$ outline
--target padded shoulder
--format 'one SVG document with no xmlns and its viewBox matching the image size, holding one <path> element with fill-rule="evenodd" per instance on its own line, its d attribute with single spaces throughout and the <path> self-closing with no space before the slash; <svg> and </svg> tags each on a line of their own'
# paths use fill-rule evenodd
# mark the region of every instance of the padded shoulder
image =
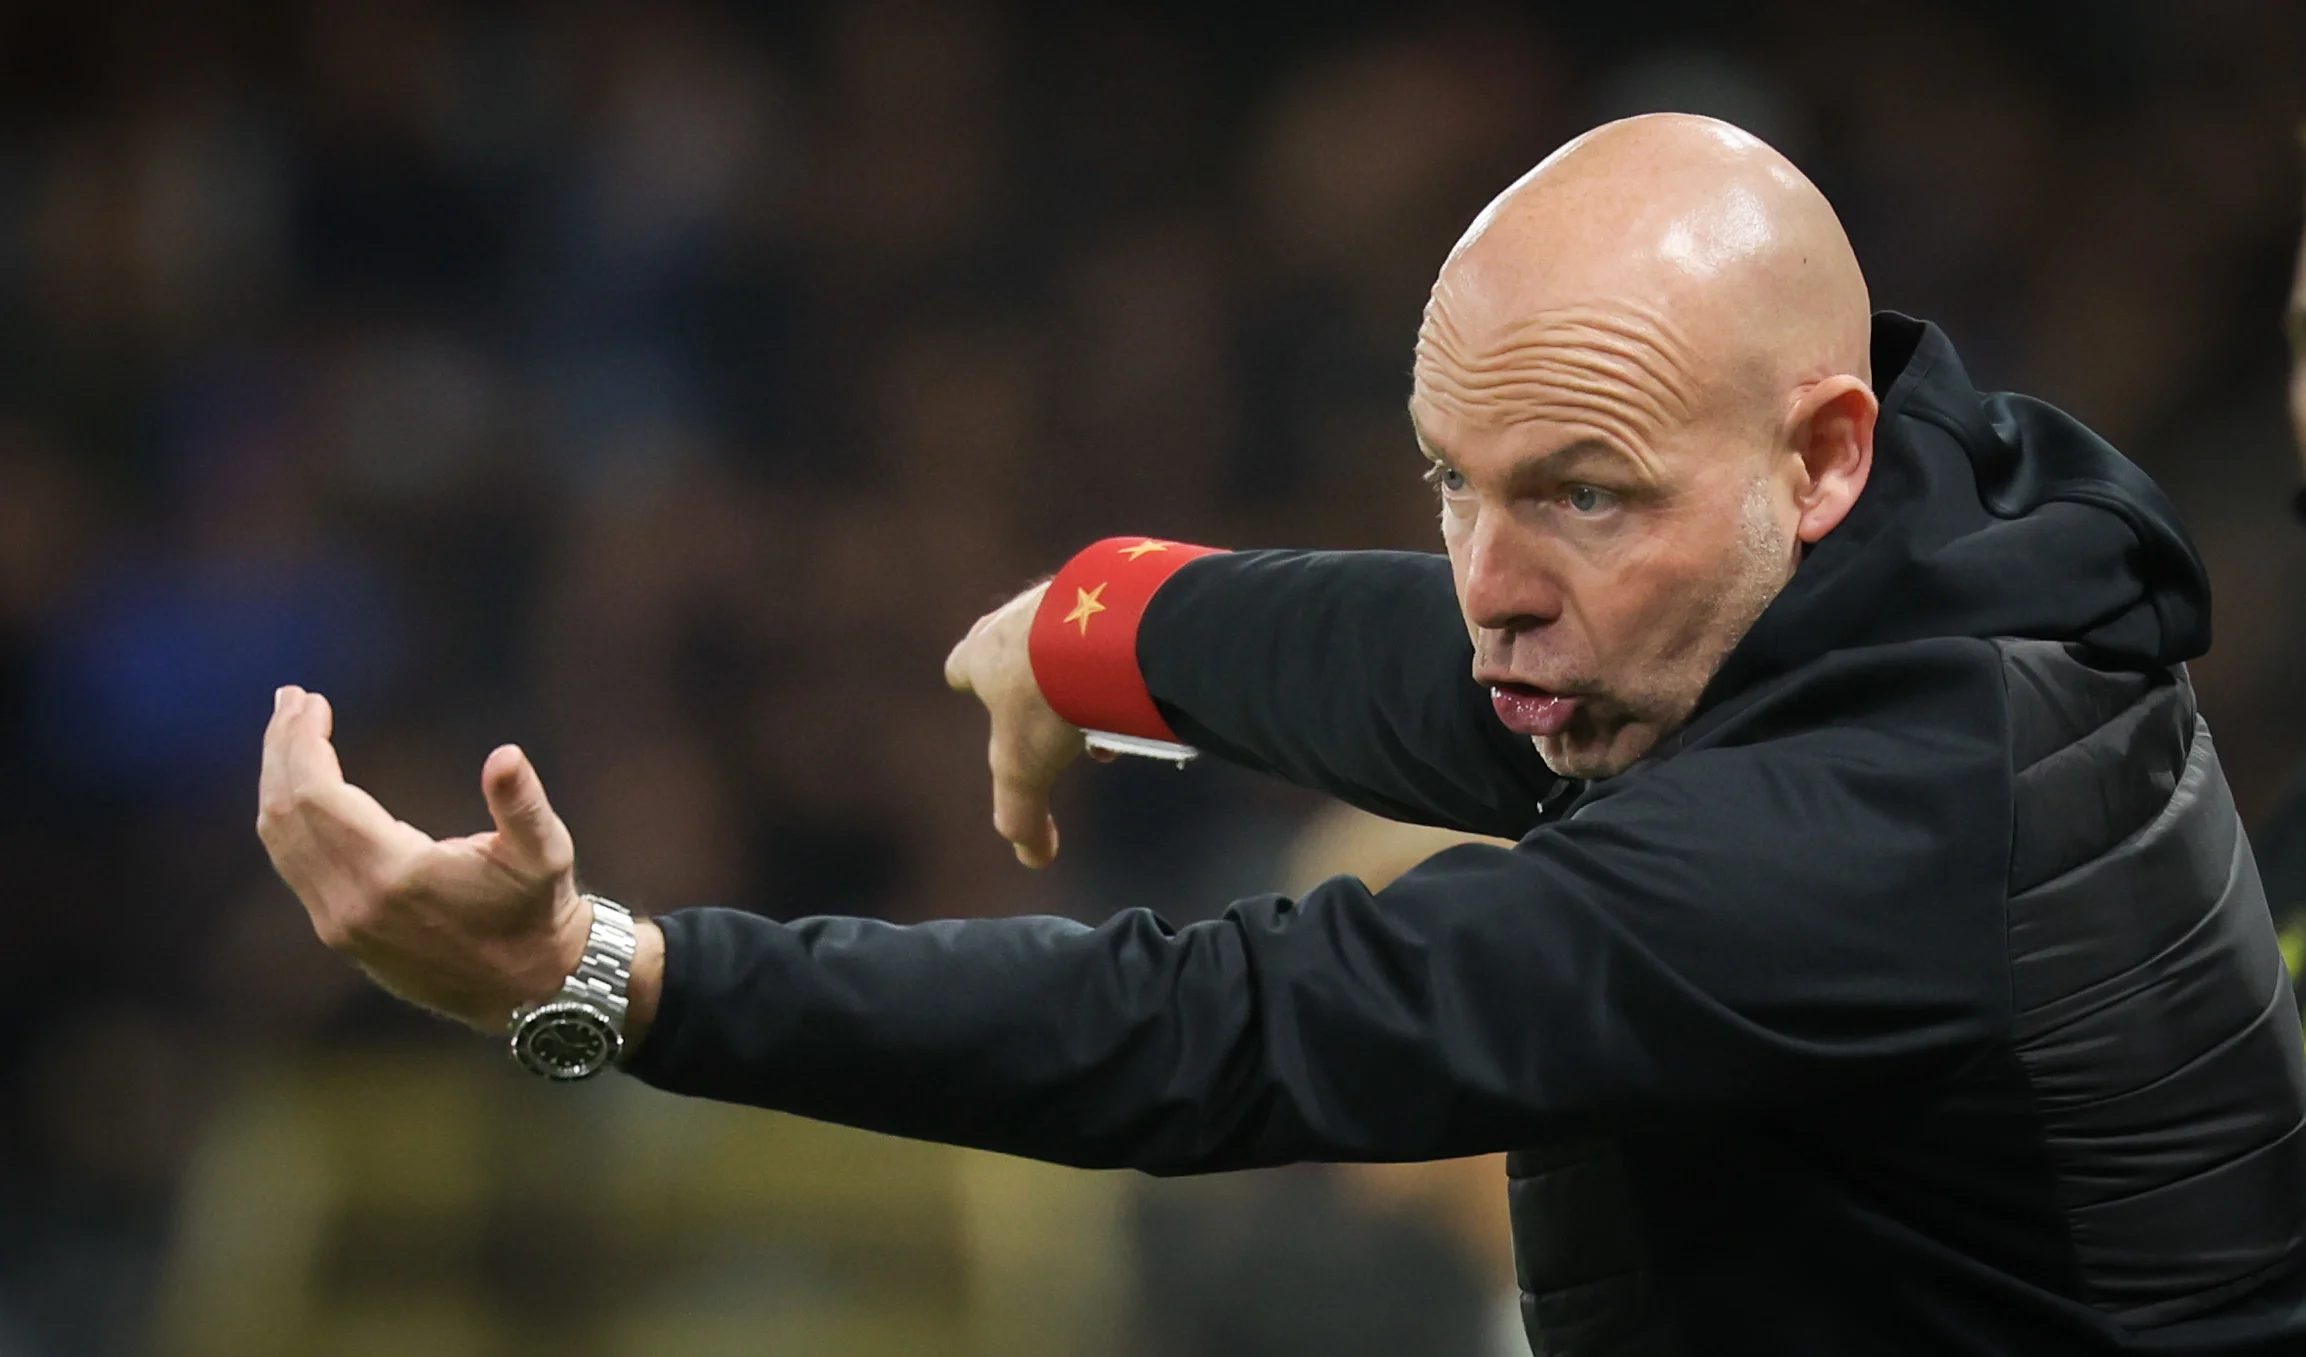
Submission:
<svg viewBox="0 0 2306 1357">
<path fill-rule="evenodd" d="M 2306 1237 L 2306 1078 L 2298 1019 L 2262 892 L 2216 753 L 2182 669 L 2108 673 L 2065 646 L 2023 642 L 2004 644 L 2014 788 L 2008 927 L 2014 1044 L 2055 1173 L 2076 1275 L 2088 1302 L 2128 1325 L 2146 1327 L 2212 1309 L 2292 1265 Z"/>
<path fill-rule="evenodd" d="M 2092 668 L 2076 648 L 2049 641 L 2002 642 L 2012 768 L 2015 785 L 2010 888 L 2020 893 L 2074 868 L 2148 824 L 2169 805 L 2193 739 L 2196 715 L 2192 691 L 2177 668 L 2146 672 Z"/>
</svg>

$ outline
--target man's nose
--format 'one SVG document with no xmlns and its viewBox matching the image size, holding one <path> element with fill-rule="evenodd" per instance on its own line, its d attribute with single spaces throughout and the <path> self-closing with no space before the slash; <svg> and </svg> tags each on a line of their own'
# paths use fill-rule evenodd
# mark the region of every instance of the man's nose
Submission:
<svg viewBox="0 0 2306 1357">
<path fill-rule="evenodd" d="M 1561 612 L 1561 596 L 1544 559 L 1543 542 L 1504 513 L 1490 512 L 1479 516 L 1464 545 L 1462 606 L 1468 623 L 1476 629 L 1517 632 L 1550 624 Z"/>
</svg>

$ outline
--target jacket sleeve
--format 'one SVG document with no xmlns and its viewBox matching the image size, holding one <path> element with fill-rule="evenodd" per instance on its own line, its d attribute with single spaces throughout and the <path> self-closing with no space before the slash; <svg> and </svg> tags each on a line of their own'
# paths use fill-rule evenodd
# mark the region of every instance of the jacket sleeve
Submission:
<svg viewBox="0 0 2306 1357">
<path fill-rule="evenodd" d="M 1582 1135 L 1918 1097 L 1979 1052 L 2007 1022 L 2000 905 L 2009 823 L 2006 758 L 1998 741 L 1943 721 L 1917 731 L 1826 721 L 1762 747 L 1698 750 L 1613 782 L 1512 849 L 1470 845 L 1441 854 L 1379 894 L 1339 877 L 1294 900 L 1262 896 L 1180 931 L 1139 910 L 1094 927 L 1044 917 L 897 925 L 843 918 L 785 924 L 713 909 L 668 916 L 664 1002 L 633 1071 L 658 1087 L 905 1135 L 1085 1166 L 1184 1174 L 1307 1160 L 1397 1160 L 1465 1155 Z M 1969 675 L 1908 667 L 1902 702 L 1943 711 L 1992 701 Z"/>
<path fill-rule="evenodd" d="M 1229 761 L 1323 792 L 1387 817 L 1516 839 L 1541 822 L 1540 802 L 1561 787 L 1527 740 L 1505 729 L 1470 674 L 1472 657 L 1445 558 L 1418 553 L 1261 551 L 1211 554 L 1202 549 L 1135 539 L 1110 539 L 1082 551 L 1058 574 L 1035 625 L 1034 662 L 1044 691 L 1062 714 L 1089 728 L 1179 739 Z"/>
</svg>

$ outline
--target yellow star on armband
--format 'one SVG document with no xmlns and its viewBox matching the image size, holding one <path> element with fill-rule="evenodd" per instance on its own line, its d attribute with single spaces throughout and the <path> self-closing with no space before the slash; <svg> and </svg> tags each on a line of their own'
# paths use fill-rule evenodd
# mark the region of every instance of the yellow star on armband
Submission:
<svg viewBox="0 0 2306 1357">
<path fill-rule="evenodd" d="M 1146 539 L 1132 547 L 1120 550 L 1120 554 L 1133 562 L 1146 554 L 1168 551 L 1168 544 L 1150 539 Z"/>
<path fill-rule="evenodd" d="M 1091 617 L 1108 609 L 1098 600 L 1109 582 L 1099 584 L 1094 590 L 1076 588 L 1077 601 L 1072 611 L 1063 618 L 1063 622 L 1069 624 L 1078 623 L 1081 635 L 1085 637 Z"/>
</svg>

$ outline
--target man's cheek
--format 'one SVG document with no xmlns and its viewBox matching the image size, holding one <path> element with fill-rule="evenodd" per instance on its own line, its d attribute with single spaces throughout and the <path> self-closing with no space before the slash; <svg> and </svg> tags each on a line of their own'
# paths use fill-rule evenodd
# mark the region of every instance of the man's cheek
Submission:
<svg viewBox="0 0 2306 1357">
<path fill-rule="evenodd" d="M 1456 543 L 1449 540 L 1449 535 L 1445 529 L 1444 536 L 1445 551 L 1451 570 L 1453 594 L 1458 605 L 1461 619 L 1465 625 L 1469 636 L 1477 634 L 1478 629 L 1473 622 L 1466 604 L 1465 573 L 1462 554 Z"/>
</svg>

